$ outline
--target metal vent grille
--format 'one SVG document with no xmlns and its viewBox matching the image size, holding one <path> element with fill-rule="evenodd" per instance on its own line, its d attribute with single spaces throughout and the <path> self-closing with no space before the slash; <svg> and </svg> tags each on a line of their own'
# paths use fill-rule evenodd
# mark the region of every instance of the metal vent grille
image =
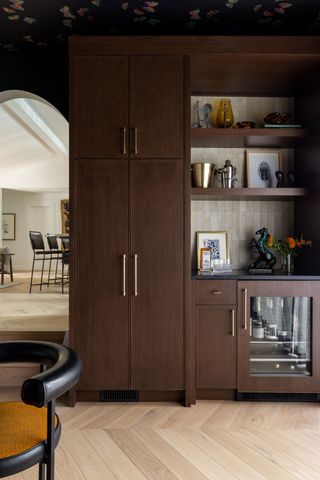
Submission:
<svg viewBox="0 0 320 480">
<path fill-rule="evenodd" d="M 320 394 L 316 393 L 268 393 L 246 392 L 237 392 L 236 397 L 237 401 L 256 401 L 279 402 L 320 402 Z"/>
<path fill-rule="evenodd" d="M 139 400 L 139 392 L 135 390 L 102 390 L 104 391 L 100 391 L 100 401 L 103 402 L 138 402 Z"/>
</svg>

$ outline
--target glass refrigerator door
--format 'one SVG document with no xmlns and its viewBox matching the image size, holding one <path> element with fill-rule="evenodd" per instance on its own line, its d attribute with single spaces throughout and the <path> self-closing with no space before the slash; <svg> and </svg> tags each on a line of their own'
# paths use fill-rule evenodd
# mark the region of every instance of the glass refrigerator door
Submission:
<svg viewBox="0 0 320 480">
<path fill-rule="evenodd" d="M 311 349 L 312 329 L 312 297 L 260 297 L 250 297 L 250 375 L 255 376 L 308 376 L 312 374 Z"/>
</svg>

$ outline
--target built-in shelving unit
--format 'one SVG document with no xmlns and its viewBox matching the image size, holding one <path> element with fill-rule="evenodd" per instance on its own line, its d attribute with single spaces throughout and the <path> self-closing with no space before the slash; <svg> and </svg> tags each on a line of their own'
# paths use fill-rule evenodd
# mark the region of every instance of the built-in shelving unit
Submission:
<svg viewBox="0 0 320 480">
<path fill-rule="evenodd" d="M 191 146 L 197 148 L 232 148 L 263 147 L 291 148 L 297 145 L 301 140 L 307 136 L 307 129 L 299 128 L 266 128 L 246 129 L 232 128 L 228 129 L 216 128 L 193 128 L 191 131 Z"/>
<path fill-rule="evenodd" d="M 230 189 L 218 188 L 192 188 L 191 195 L 192 200 L 260 200 L 258 199 L 266 200 L 289 200 L 298 197 L 306 196 L 308 193 L 307 189 L 303 188 L 234 188 Z"/>
</svg>

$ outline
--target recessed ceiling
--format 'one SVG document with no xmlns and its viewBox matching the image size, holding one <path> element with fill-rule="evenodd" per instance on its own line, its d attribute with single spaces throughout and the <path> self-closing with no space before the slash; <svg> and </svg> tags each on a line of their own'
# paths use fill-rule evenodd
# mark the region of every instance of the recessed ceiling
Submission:
<svg viewBox="0 0 320 480">
<path fill-rule="evenodd" d="M 149 0 L 61 0 L 41 1 L 37 0 L 2 0 L 0 23 L 1 32 L 0 47 L 6 51 L 33 50 L 49 49 L 55 51 L 67 51 L 67 38 L 70 34 L 87 35 L 97 34 L 102 35 L 162 35 L 166 34 L 181 35 L 192 34 L 221 35 L 225 34 L 250 35 L 318 35 L 320 31 L 320 9 L 319 0 L 162 0 L 155 1 Z"/>
</svg>

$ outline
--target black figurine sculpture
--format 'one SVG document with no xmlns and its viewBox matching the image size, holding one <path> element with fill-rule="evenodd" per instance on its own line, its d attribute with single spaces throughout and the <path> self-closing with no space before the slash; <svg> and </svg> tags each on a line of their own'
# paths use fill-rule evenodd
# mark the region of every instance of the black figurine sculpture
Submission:
<svg viewBox="0 0 320 480">
<path fill-rule="evenodd" d="M 249 273 L 256 274 L 273 273 L 273 267 L 276 262 L 276 258 L 268 249 L 266 244 L 269 236 L 268 229 L 264 227 L 254 233 L 261 236 L 258 239 L 252 238 L 250 245 L 250 249 L 251 249 L 259 254 L 259 256 L 254 263 L 249 266 Z"/>
<path fill-rule="evenodd" d="M 293 188 L 291 187 L 295 187 L 295 176 L 293 171 L 290 171 L 287 173 L 288 187 Z"/>
<path fill-rule="evenodd" d="M 281 171 L 277 171 L 276 170 L 275 175 L 277 179 L 277 183 L 276 187 L 279 188 L 283 188 L 284 186 L 284 173 Z"/>
</svg>

